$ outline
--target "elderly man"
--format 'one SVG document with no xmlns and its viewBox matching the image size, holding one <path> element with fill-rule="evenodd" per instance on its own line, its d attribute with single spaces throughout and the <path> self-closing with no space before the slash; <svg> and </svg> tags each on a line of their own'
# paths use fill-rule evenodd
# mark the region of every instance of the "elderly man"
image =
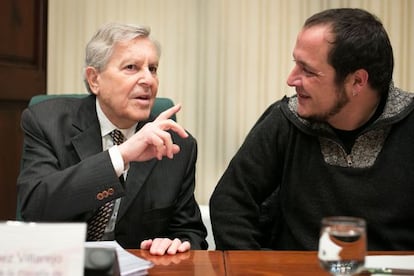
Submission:
<svg viewBox="0 0 414 276">
<path fill-rule="evenodd" d="M 138 26 L 122 24 L 108 24 L 98 30 L 86 47 L 86 57 L 84 75 L 86 85 L 90 95 L 82 99 L 65 98 L 43 102 L 28 108 L 22 113 L 22 126 L 24 133 L 24 147 L 21 172 L 18 179 L 18 195 L 23 219 L 30 221 L 83 221 L 88 223 L 88 240 L 117 240 L 124 248 L 138 248 L 147 249 L 154 255 L 173 254 L 191 249 L 207 249 L 206 230 L 202 222 L 200 212 L 194 197 L 195 169 L 197 154 L 196 140 L 192 137 L 178 124 L 169 118 L 181 109 L 178 104 L 154 118 L 150 118 L 150 111 L 157 95 L 158 83 L 157 71 L 160 57 L 159 45 L 149 37 L 149 30 Z"/>
</svg>

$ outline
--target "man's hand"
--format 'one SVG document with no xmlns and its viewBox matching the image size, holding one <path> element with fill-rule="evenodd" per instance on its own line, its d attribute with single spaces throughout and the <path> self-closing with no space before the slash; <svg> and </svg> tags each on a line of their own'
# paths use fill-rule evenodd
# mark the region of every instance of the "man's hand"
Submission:
<svg viewBox="0 0 414 276">
<path fill-rule="evenodd" d="M 190 242 L 186 241 L 183 242 L 177 238 L 173 240 L 166 238 L 156 238 L 153 240 L 151 239 L 142 241 L 140 247 L 140 248 L 145 250 L 149 250 L 150 254 L 154 255 L 158 255 L 160 256 L 165 254 L 166 253 L 170 255 L 174 255 L 173 254 L 185 252 L 190 250 L 191 246 Z"/>
<path fill-rule="evenodd" d="M 176 155 L 180 150 L 179 146 L 173 143 L 171 136 L 168 130 L 171 130 L 175 132 L 180 136 L 184 138 L 189 136 L 181 125 L 169 118 L 181 109 L 181 105 L 176 105 L 163 112 L 152 122 L 150 122 L 145 125 L 136 133 L 130 138 L 122 144 L 118 146 L 121 154 L 125 163 L 126 164 L 132 161 L 146 161 L 155 158 L 160 160 L 165 156 L 172 159 L 175 153 Z"/>
<path fill-rule="evenodd" d="M 138 256 L 152 262 L 154 265 L 158 265 L 167 266 L 173 264 L 178 264 L 189 259 L 191 256 L 191 252 L 189 251 L 184 252 L 179 254 L 171 255 L 165 254 L 167 255 L 159 256 L 150 254 L 148 250 L 140 250 L 138 254 L 140 254 Z"/>
</svg>

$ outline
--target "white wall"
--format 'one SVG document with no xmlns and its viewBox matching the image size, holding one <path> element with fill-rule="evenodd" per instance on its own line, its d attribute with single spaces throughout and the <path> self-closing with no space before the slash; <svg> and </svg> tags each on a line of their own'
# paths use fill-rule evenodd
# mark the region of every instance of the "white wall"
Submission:
<svg viewBox="0 0 414 276">
<path fill-rule="evenodd" d="M 352 1 L 326 0 L 86 0 L 50 0 L 49 4 L 48 61 L 47 93 L 63 93 L 84 92 L 81 74 L 85 44 L 100 25 L 109 21 L 136 23 L 150 26 L 153 34 L 160 42 L 162 47 L 159 96 L 165 96 L 183 104 L 183 109 L 178 115 L 179 122 L 197 138 L 199 146 L 196 197 L 201 204 L 207 204 L 211 193 L 229 161 L 239 147 L 248 131 L 265 108 L 274 101 L 291 92 L 284 81 L 293 65 L 291 52 L 298 32 L 306 18 L 317 11 L 333 7 L 359 7 L 369 10 L 380 17 L 388 31 L 393 44 L 396 64 L 394 77 L 396 85 L 414 92 L 413 64 L 414 32 L 414 0 L 356 0 Z"/>
</svg>

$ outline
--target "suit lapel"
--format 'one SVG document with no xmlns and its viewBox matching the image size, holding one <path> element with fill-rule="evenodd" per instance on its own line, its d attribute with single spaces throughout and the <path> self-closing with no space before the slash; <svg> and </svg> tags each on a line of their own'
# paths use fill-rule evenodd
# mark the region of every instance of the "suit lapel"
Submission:
<svg viewBox="0 0 414 276">
<path fill-rule="evenodd" d="M 91 95 L 82 100 L 75 118 L 73 123 L 73 127 L 79 131 L 79 134 L 73 137 L 72 142 L 81 160 L 102 151 L 102 142 L 99 123 L 97 118 L 95 102 L 96 98 L 94 95 Z"/>
<path fill-rule="evenodd" d="M 137 195 L 147 180 L 157 161 L 155 158 L 151 160 L 146 162 L 131 162 L 127 177 L 125 184 L 126 194 L 122 199 L 119 211 L 117 220 L 119 220 L 126 212 L 131 204 L 135 199 Z"/>
<path fill-rule="evenodd" d="M 155 158 L 146 162 L 131 162 L 130 165 L 125 183 L 126 195 L 122 199 L 117 219 L 119 221 L 126 212 L 147 180 L 157 162 Z M 148 121 L 152 121 L 154 118 L 150 117 L 147 121 L 139 122 L 136 129 L 136 132 L 140 130 Z"/>
<path fill-rule="evenodd" d="M 92 126 L 73 138 L 72 142 L 81 160 L 82 160 L 97 153 L 102 151 L 102 142 L 100 138 L 101 138 L 99 134 L 99 128 L 97 132 Z"/>
</svg>

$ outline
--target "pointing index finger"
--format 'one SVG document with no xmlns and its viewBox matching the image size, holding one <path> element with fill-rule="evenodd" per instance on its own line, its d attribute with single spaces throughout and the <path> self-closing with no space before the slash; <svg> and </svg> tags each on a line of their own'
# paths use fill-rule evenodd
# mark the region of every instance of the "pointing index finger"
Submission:
<svg viewBox="0 0 414 276">
<path fill-rule="evenodd" d="M 156 121 L 169 119 L 175 114 L 181 110 L 181 104 L 177 104 L 172 107 L 160 113 L 158 117 L 154 120 Z"/>
</svg>

